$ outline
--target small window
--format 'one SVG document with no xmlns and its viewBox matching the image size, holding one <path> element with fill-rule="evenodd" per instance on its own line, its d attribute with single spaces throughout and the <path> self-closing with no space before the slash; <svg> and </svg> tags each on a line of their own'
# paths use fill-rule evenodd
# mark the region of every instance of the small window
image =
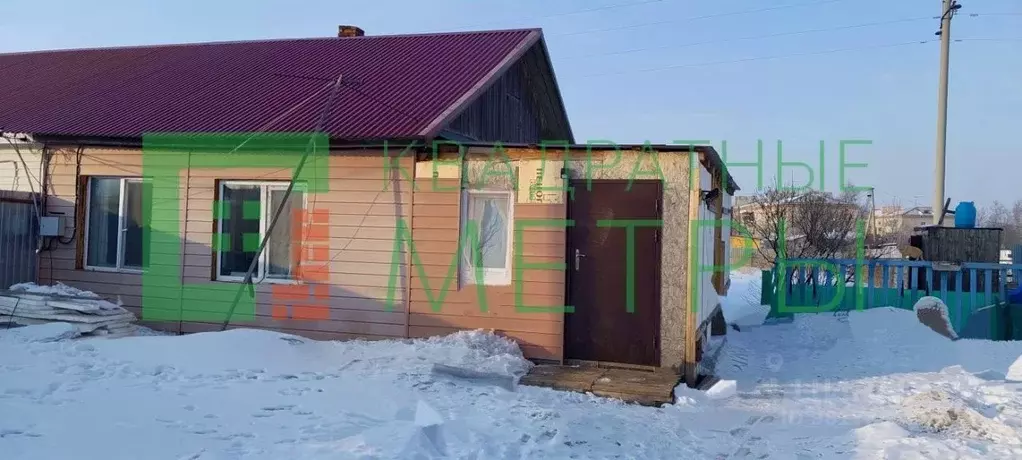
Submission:
<svg viewBox="0 0 1022 460">
<path fill-rule="evenodd" d="M 461 238 L 467 243 L 462 247 L 461 262 L 461 276 L 466 284 L 509 285 L 511 281 L 512 197 L 510 192 L 467 191 L 461 229 Z M 473 238 L 466 238 L 466 232 L 470 229 L 469 222 L 473 223 L 472 227 L 477 233 L 478 245 L 472 245 Z M 484 279 L 477 279 L 477 261 Z"/>
<path fill-rule="evenodd" d="M 266 235 L 274 212 L 283 203 L 288 184 L 284 182 L 241 182 L 232 181 L 220 183 L 220 201 L 215 205 L 218 230 L 214 243 L 217 256 L 217 280 L 241 281 L 256 257 L 260 243 Z M 294 280 L 293 270 L 298 261 L 294 260 L 293 243 L 292 229 L 297 212 L 305 208 L 305 192 L 296 184 L 267 243 L 266 249 L 259 256 L 253 278 L 256 282 Z"/>
<path fill-rule="evenodd" d="M 86 197 L 85 255 L 84 266 L 89 269 L 138 271 L 143 269 L 143 243 L 142 239 L 143 215 L 148 214 L 143 210 L 142 191 L 143 181 L 138 178 L 92 177 L 88 179 Z"/>
</svg>

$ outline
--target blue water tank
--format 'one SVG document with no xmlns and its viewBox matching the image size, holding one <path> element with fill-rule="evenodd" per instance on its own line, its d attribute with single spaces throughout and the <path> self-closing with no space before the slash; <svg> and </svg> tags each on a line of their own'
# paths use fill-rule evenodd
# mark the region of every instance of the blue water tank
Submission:
<svg viewBox="0 0 1022 460">
<path fill-rule="evenodd" d="M 954 213 L 955 219 L 955 227 L 962 228 L 974 228 L 976 224 L 976 209 L 973 202 L 960 202 L 957 206 Z"/>
</svg>

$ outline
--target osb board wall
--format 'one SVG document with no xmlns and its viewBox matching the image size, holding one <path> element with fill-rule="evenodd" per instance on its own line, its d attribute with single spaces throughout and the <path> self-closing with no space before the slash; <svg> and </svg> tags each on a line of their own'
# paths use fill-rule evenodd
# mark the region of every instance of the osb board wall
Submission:
<svg viewBox="0 0 1022 460">
<path fill-rule="evenodd" d="M 389 297 L 388 288 L 394 257 L 394 237 L 399 219 L 410 220 L 411 181 L 394 168 L 386 175 L 382 152 L 368 152 L 331 155 L 329 162 L 330 191 L 311 195 L 307 201 L 309 211 L 324 210 L 329 214 L 328 319 L 318 320 L 275 318 L 272 313 L 273 304 L 290 303 L 272 300 L 272 285 L 257 284 L 256 315 L 253 321 L 231 325 L 282 330 L 310 337 L 327 339 L 404 337 L 406 333 L 407 252 L 398 253 L 397 276 L 393 296 Z M 120 299 L 130 311 L 141 315 L 141 275 L 134 273 L 98 272 L 79 268 L 76 260 L 83 233 L 75 225 L 76 200 L 75 161 L 72 155 L 52 157 L 48 210 L 68 215 L 65 235 L 75 235 L 74 241 L 41 254 L 39 274 L 42 283 L 60 281 L 114 299 Z M 214 228 L 213 207 L 217 179 L 287 181 L 292 171 L 279 169 L 232 168 L 223 170 L 195 169 L 182 173 L 179 207 L 183 250 L 181 280 L 187 283 L 211 283 L 215 260 L 211 246 Z M 85 149 L 81 165 L 81 176 L 141 176 L 142 155 L 138 149 Z M 212 330 L 220 326 L 215 321 L 150 324 L 166 330 L 189 332 Z M 182 307 L 186 312 L 211 303 L 200 295 L 196 298 L 185 298 Z M 400 164 L 410 175 L 414 167 L 412 158 L 406 158 Z M 387 310 L 392 297 L 393 309 Z"/>
<path fill-rule="evenodd" d="M 480 186 L 488 189 L 512 191 L 517 179 L 517 162 L 513 161 L 510 170 L 516 177 L 495 174 L 507 172 L 503 165 L 495 165 L 483 180 L 486 161 L 468 161 L 453 173 L 444 166 L 438 166 L 436 180 L 430 178 L 432 165 L 422 167 L 416 178 L 412 219 L 413 235 L 418 262 L 412 261 L 409 325 L 409 337 L 424 337 L 477 328 L 491 329 L 518 342 L 527 358 L 561 360 L 563 353 L 563 313 L 522 311 L 516 308 L 515 285 L 521 280 L 521 302 L 524 307 L 558 307 L 564 304 L 564 270 L 529 269 L 520 273 L 512 271 L 512 284 L 507 286 L 482 286 L 486 309 L 482 308 L 479 286 L 461 282 L 458 275 L 457 251 L 463 200 L 460 176 L 465 173 L 467 186 Z M 564 263 L 564 228 L 528 227 L 523 230 L 521 240 L 512 240 L 513 250 L 521 248 L 525 263 Z M 567 212 L 564 204 L 521 203 L 516 200 L 513 211 L 513 219 L 563 219 Z M 448 292 L 440 301 L 441 289 L 449 278 Z M 434 296 L 431 304 L 425 282 Z M 513 257 L 512 269 L 516 267 Z"/>
</svg>

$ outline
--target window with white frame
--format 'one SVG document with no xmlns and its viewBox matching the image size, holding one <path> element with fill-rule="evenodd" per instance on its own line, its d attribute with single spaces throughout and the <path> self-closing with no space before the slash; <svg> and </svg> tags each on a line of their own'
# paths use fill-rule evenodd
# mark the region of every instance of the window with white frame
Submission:
<svg viewBox="0 0 1022 460">
<path fill-rule="evenodd" d="M 143 266 L 143 246 L 142 237 L 143 221 L 142 180 L 138 178 L 110 177 L 89 177 L 86 187 L 86 212 L 84 264 L 86 268 L 100 270 L 124 270 L 128 271 L 141 270 Z"/>
<path fill-rule="evenodd" d="M 461 226 L 461 238 L 465 243 L 462 247 L 460 270 L 462 279 L 468 284 L 507 285 L 511 284 L 511 264 L 513 208 L 513 193 L 501 191 L 477 191 L 471 190 L 465 192 L 465 203 Z M 466 238 L 469 230 L 476 231 L 475 238 Z M 477 278 L 481 272 L 482 279 Z"/>
<path fill-rule="evenodd" d="M 298 261 L 293 259 L 296 255 L 292 249 L 301 243 L 293 240 L 292 230 L 297 212 L 305 209 L 305 192 L 297 183 L 286 203 L 284 199 L 288 186 L 287 182 L 224 181 L 220 183 L 219 195 L 220 199 L 215 205 L 218 232 L 214 237 L 214 246 L 217 257 L 217 280 L 241 281 L 256 257 L 260 243 L 266 235 L 275 211 L 284 203 L 281 215 L 268 239 L 266 249 L 259 255 L 253 279 L 257 281 L 280 281 L 293 279 L 293 269 Z"/>
</svg>

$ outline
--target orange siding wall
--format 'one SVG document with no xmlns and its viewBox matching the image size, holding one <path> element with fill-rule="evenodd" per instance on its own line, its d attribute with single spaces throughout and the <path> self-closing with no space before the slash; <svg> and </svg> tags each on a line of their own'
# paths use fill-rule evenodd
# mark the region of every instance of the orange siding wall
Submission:
<svg viewBox="0 0 1022 460">
<path fill-rule="evenodd" d="M 563 314 L 558 312 L 518 312 L 515 307 L 515 280 L 522 279 L 522 299 L 526 306 L 556 307 L 564 304 L 565 271 L 561 270 L 527 270 L 521 273 L 514 272 L 512 286 L 485 286 L 488 311 L 482 311 L 475 285 L 458 286 L 456 265 L 446 297 L 435 311 L 430 301 L 419 273 L 424 273 L 435 302 L 439 295 L 457 251 L 459 232 L 461 195 L 458 179 L 438 179 L 435 188 L 431 179 L 421 180 L 414 195 L 413 240 L 422 266 L 412 265 L 409 335 L 413 338 L 447 334 L 462 329 L 493 329 L 517 341 L 528 358 L 562 360 Z M 562 263 L 565 256 L 565 229 L 529 226 L 523 229 L 523 241 L 514 241 L 516 251 L 521 244 L 525 263 Z M 513 217 L 517 221 L 528 219 L 565 219 L 566 211 L 565 204 L 524 204 L 514 203 Z"/>
<path fill-rule="evenodd" d="M 330 192 L 308 196 L 308 210 L 327 210 L 329 215 L 329 320 L 280 319 L 271 316 L 271 285 L 257 285 L 257 308 L 254 322 L 238 323 L 231 326 L 270 328 L 322 339 L 406 337 L 407 320 L 406 301 L 407 251 L 400 254 L 392 311 L 387 311 L 388 283 L 394 257 L 394 238 L 398 220 L 411 218 L 411 182 L 399 174 L 388 174 L 386 180 L 382 152 L 366 152 L 360 155 L 347 153 L 330 157 Z M 289 180 L 289 170 L 233 169 L 196 169 L 183 173 L 180 206 L 184 241 L 182 279 L 186 283 L 211 282 L 214 260 L 211 244 L 214 229 L 213 208 L 217 180 Z M 40 254 L 40 283 L 59 281 L 112 298 L 120 298 L 128 309 L 141 316 L 141 274 L 90 271 L 77 268 L 77 247 L 83 237 L 82 229 L 77 229 L 74 242 Z M 81 176 L 140 176 L 142 156 L 138 149 L 86 149 L 82 159 Z M 48 210 L 68 215 L 66 236 L 73 232 L 76 189 L 74 155 L 56 155 L 51 162 L 51 185 Z M 217 323 L 186 322 L 181 324 L 154 324 L 162 329 L 189 332 L 212 330 L 218 327 Z M 410 157 L 400 165 L 410 171 L 414 169 Z"/>
</svg>

